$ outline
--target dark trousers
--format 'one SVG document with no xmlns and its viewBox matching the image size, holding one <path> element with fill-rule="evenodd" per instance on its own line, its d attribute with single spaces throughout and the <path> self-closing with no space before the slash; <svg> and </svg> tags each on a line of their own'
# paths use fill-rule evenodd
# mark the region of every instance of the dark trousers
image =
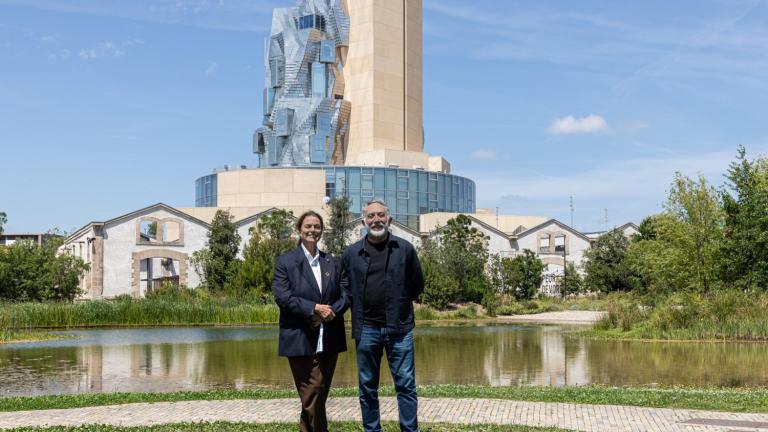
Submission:
<svg viewBox="0 0 768 432">
<path fill-rule="evenodd" d="M 294 381 L 301 400 L 302 408 L 300 419 L 300 432 L 327 432 L 326 403 L 337 361 L 338 353 L 321 353 L 313 356 L 288 357 L 289 362 Z"/>
</svg>

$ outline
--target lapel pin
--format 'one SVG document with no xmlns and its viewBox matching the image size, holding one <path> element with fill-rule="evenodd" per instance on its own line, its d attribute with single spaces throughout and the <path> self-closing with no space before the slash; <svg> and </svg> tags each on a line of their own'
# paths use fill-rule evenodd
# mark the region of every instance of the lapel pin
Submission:
<svg viewBox="0 0 768 432">
<path fill-rule="evenodd" d="M 325 272 L 325 276 L 328 277 L 330 276 L 330 273 L 329 272 Z"/>
</svg>

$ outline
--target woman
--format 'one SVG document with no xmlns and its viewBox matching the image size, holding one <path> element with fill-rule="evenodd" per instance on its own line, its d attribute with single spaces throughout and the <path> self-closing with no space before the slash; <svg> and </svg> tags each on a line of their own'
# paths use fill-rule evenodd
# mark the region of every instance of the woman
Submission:
<svg viewBox="0 0 768 432">
<path fill-rule="evenodd" d="M 300 238 L 298 247 L 292 251 L 278 257 L 273 280 L 273 290 L 276 302 L 280 308 L 279 355 L 287 357 L 302 405 L 299 429 L 303 432 L 327 432 L 326 401 L 331 384 L 339 352 L 347 351 L 343 314 L 349 306 L 349 298 L 340 287 L 341 269 L 337 261 L 327 254 L 319 250 L 318 246 L 323 230 L 323 218 L 314 211 L 307 211 L 299 217 L 296 227 Z"/>
</svg>

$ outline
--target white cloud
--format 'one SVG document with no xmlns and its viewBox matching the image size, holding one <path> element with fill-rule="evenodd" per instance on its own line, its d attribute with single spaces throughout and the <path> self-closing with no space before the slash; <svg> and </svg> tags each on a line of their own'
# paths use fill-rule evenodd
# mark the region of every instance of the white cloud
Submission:
<svg viewBox="0 0 768 432">
<path fill-rule="evenodd" d="M 692 178 L 702 174 L 715 186 L 721 185 L 724 180 L 723 176 L 735 155 L 735 151 L 715 152 L 696 154 L 689 153 L 658 157 L 610 160 L 583 171 L 577 163 L 567 168 L 559 168 L 546 172 L 537 170 L 465 171 L 459 174 L 476 181 L 476 206 L 489 208 L 500 206 L 509 214 L 538 214 L 567 220 L 569 216 L 568 205 L 570 195 L 578 202 L 577 219 L 589 225 L 589 229 L 602 229 L 603 208 L 608 208 L 610 213 L 610 224 L 621 223 L 631 220 L 638 222 L 645 216 L 660 211 L 676 171 Z M 749 155 L 755 156 L 768 148 L 764 146 L 750 146 Z"/>
<path fill-rule="evenodd" d="M 45 43 L 54 43 L 59 41 L 60 37 L 61 36 L 57 33 L 58 34 L 46 34 L 39 37 L 38 40 Z"/>
<path fill-rule="evenodd" d="M 51 52 L 48 56 L 49 59 L 54 60 L 64 60 L 69 59 L 72 55 L 71 51 L 67 49 L 62 49 L 56 52 L 52 53 Z"/>
<path fill-rule="evenodd" d="M 494 150 L 484 149 L 479 149 L 471 152 L 470 158 L 476 160 L 491 160 L 496 159 L 497 155 Z"/>
<path fill-rule="evenodd" d="M 576 166 L 566 170 L 555 170 L 548 174 L 532 175 L 511 175 L 507 172 L 468 172 L 463 174 L 477 182 L 477 200 L 479 205 L 484 201 L 494 201 L 506 195 L 524 196 L 529 198 L 548 199 L 567 197 L 575 193 L 584 198 L 619 198 L 629 200 L 651 200 L 655 203 L 661 202 L 665 196 L 665 192 L 677 171 L 689 176 L 704 175 L 716 184 L 722 183 L 722 177 L 734 155 L 734 151 L 697 154 L 685 154 L 668 157 L 614 160 L 585 171 L 578 170 Z"/>
<path fill-rule="evenodd" d="M 581 118 L 576 118 L 572 116 L 568 116 L 556 119 L 551 123 L 548 129 L 549 133 L 554 134 L 579 134 L 605 132 L 608 128 L 607 122 L 601 116 L 590 114 L 589 116 Z"/>
<path fill-rule="evenodd" d="M 121 45 L 108 41 L 99 43 L 96 47 L 88 49 L 81 49 L 78 54 L 79 57 L 86 60 L 91 60 L 101 58 L 121 58 L 125 53 L 122 43 Z"/>
<path fill-rule="evenodd" d="M 208 77 L 214 74 L 218 68 L 218 64 L 216 62 L 212 62 L 206 69 L 204 73 L 205 76 Z"/>
</svg>

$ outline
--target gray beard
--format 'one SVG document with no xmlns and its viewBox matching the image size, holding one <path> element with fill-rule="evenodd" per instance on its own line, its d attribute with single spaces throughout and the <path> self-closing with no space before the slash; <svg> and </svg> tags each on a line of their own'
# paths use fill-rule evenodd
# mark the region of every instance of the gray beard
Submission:
<svg viewBox="0 0 768 432">
<path fill-rule="evenodd" d="M 374 238 L 379 239 L 383 238 L 384 237 L 388 234 L 388 229 L 385 225 L 385 227 L 383 227 L 380 233 L 375 233 L 370 227 L 368 230 L 368 235 Z"/>
</svg>

